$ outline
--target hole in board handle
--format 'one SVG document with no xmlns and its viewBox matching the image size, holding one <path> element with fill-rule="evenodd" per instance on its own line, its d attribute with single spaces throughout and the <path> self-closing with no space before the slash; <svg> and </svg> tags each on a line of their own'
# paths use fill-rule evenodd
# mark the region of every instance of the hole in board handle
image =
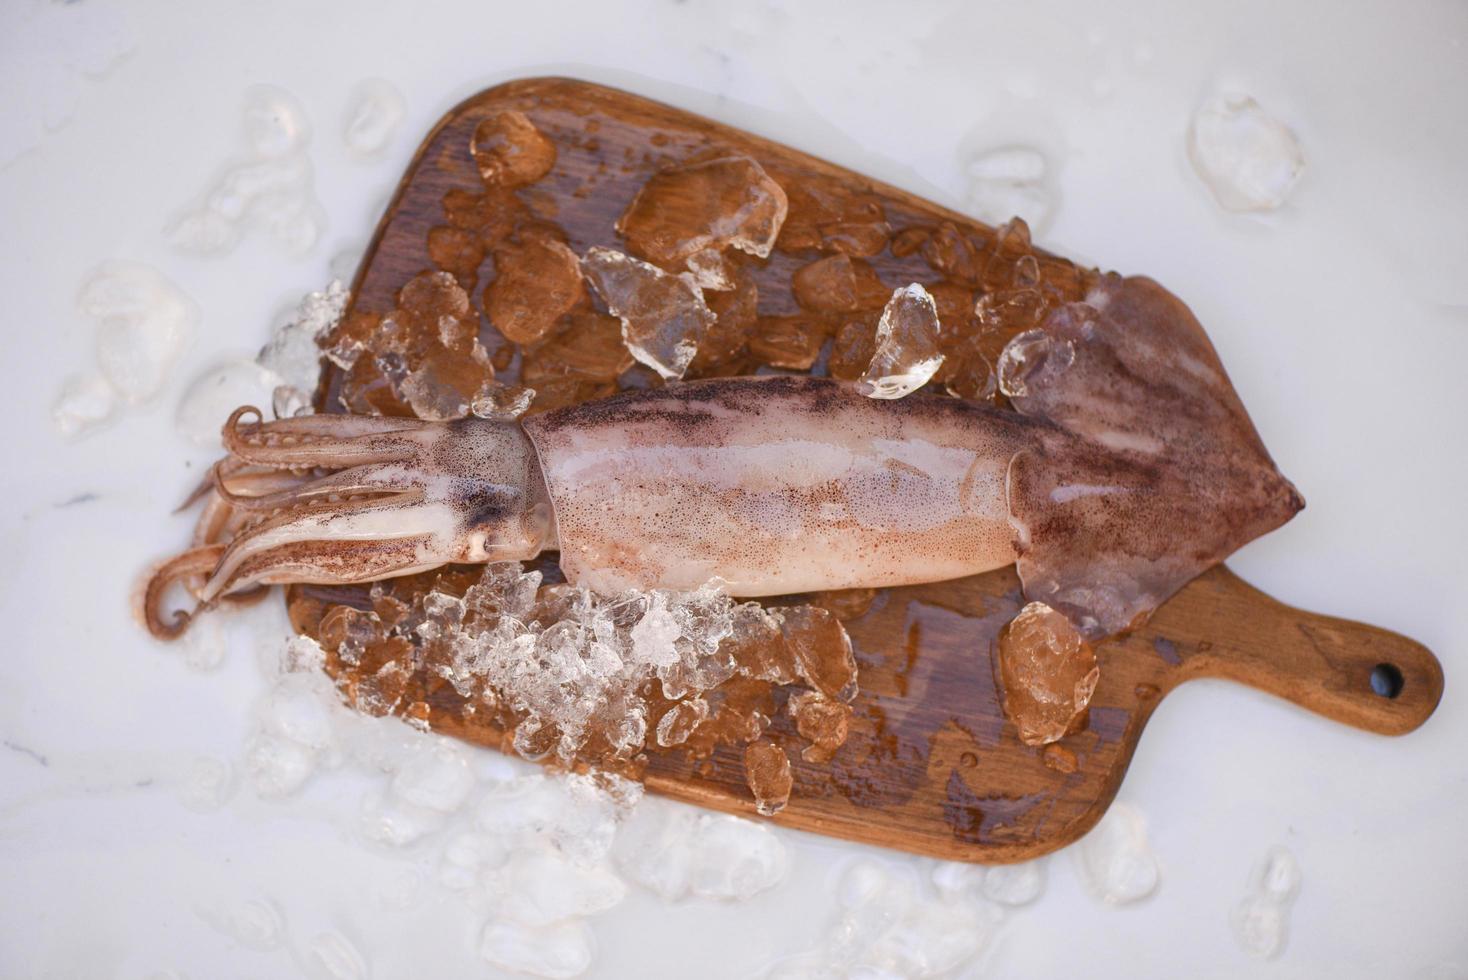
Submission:
<svg viewBox="0 0 1468 980">
<path fill-rule="evenodd" d="M 1373 692 L 1378 696 L 1389 699 L 1395 699 L 1400 693 L 1404 684 L 1404 680 L 1401 670 L 1393 664 L 1387 663 L 1381 663 L 1374 667 L 1370 676 L 1370 685 Z"/>
</svg>

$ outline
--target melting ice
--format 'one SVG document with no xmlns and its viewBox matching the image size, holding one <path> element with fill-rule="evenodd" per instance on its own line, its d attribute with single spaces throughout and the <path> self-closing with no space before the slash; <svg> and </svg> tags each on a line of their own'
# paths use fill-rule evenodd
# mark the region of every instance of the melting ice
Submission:
<svg viewBox="0 0 1468 980">
<path fill-rule="evenodd" d="M 1251 97 L 1236 93 L 1223 93 L 1208 100 L 1194 114 L 1188 131 L 1188 154 L 1194 168 L 1221 207 L 1231 211 L 1265 211 L 1280 207 L 1289 197 L 1306 164 L 1299 142 L 1292 130 Z"/>
</svg>

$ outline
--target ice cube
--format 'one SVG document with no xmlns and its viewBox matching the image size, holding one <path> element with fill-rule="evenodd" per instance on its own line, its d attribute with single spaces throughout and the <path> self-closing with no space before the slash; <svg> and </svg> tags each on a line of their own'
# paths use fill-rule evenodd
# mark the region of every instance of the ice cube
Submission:
<svg viewBox="0 0 1468 980">
<path fill-rule="evenodd" d="M 1100 675 L 1095 655 L 1087 642 L 1065 616 L 1044 603 L 1036 602 L 1026 605 L 1001 632 L 998 650 L 1005 716 L 1017 726 L 1020 739 L 1028 745 L 1042 745 L 1060 740 L 1087 708 Z"/>
<path fill-rule="evenodd" d="M 270 397 L 272 386 L 271 376 L 252 361 L 236 360 L 214 365 L 204 371 L 191 382 L 180 399 L 175 412 L 175 425 L 178 432 L 197 445 L 219 447 L 221 427 L 234 410 L 245 405 L 261 405 Z"/>
<path fill-rule="evenodd" d="M 740 604 L 731 611 L 731 633 L 723 642 L 740 675 L 779 684 L 789 684 L 797 678 L 794 655 L 786 642 L 781 627 L 781 621 L 757 603 L 749 602 Z"/>
<path fill-rule="evenodd" d="M 479 948 L 480 955 L 492 965 L 507 970 L 555 980 L 568 980 L 584 973 L 591 965 L 594 949 L 594 940 L 589 926 L 583 922 L 575 920 L 542 926 L 529 926 L 506 919 L 495 919 L 487 925 L 481 937 Z"/>
<path fill-rule="evenodd" d="M 149 400 L 161 390 L 171 370 L 191 340 L 198 317 L 198 309 L 188 297 L 157 270 L 139 263 L 109 262 L 94 270 L 81 287 L 77 304 L 82 313 L 97 320 L 96 353 L 99 370 L 125 402 L 136 404 Z"/>
<path fill-rule="evenodd" d="M 289 92 L 276 86 L 258 85 L 247 90 L 242 111 L 242 119 L 247 143 L 252 151 L 262 157 L 279 157 L 304 148 L 310 137 L 310 125 L 301 103 Z"/>
<path fill-rule="evenodd" d="M 478 124 L 471 139 L 471 152 L 481 177 L 486 184 L 509 188 L 522 186 L 535 182 L 549 172 L 556 160 L 556 146 L 541 133 L 525 114 L 516 110 L 506 110 L 488 117 Z"/>
<path fill-rule="evenodd" d="M 761 258 L 768 258 L 787 214 L 788 202 L 784 191 L 755 160 L 740 154 L 676 165 L 660 171 L 646 182 L 615 226 L 634 253 L 659 264 L 676 268 L 701 251 L 735 248 Z"/>
<path fill-rule="evenodd" d="M 307 944 L 303 957 L 306 974 L 316 980 L 369 980 L 371 973 L 367 958 L 354 943 L 339 932 L 332 931 L 318 934 Z"/>
<path fill-rule="evenodd" d="M 913 283 L 895 291 L 883 311 L 877 327 L 875 353 L 861 380 L 861 391 L 870 397 L 888 399 L 900 398 L 925 385 L 942 365 L 944 357 L 939 348 L 940 326 L 935 301 L 923 286 Z"/>
<path fill-rule="evenodd" d="M 857 668 L 850 639 L 841 623 L 828 609 L 810 605 L 781 607 L 772 610 L 781 621 L 781 629 L 800 676 L 826 697 L 836 701 L 851 702 L 858 690 Z"/>
<path fill-rule="evenodd" d="M 404 760 L 392 778 L 391 791 L 399 798 L 415 806 L 445 814 L 454 812 L 467 800 L 475 785 L 475 778 L 466 755 L 457 745 L 447 741 L 429 740 L 418 742 L 408 758 Z"/>
<path fill-rule="evenodd" d="M 365 794 L 360 807 L 358 823 L 363 837 L 376 843 L 396 848 L 406 847 L 441 829 L 444 823 L 444 815 L 440 812 L 418 806 L 398 795 L 373 789 Z"/>
<path fill-rule="evenodd" d="M 769 740 L 760 740 L 747 745 L 743 757 L 746 780 L 755 802 L 757 810 L 765 816 L 770 816 L 783 809 L 789 799 L 793 783 L 789 759 L 784 750 Z"/>
<path fill-rule="evenodd" d="M 1046 879 L 1045 859 L 1037 859 L 1010 865 L 997 865 L 985 869 L 982 888 L 983 895 L 990 900 L 1004 906 L 1016 907 L 1030 904 L 1037 900 L 1044 890 Z"/>
<path fill-rule="evenodd" d="M 358 157 L 370 159 L 382 155 L 392 141 L 406 112 L 406 103 L 401 93 L 388 81 L 378 78 L 368 78 L 358 83 L 353 89 L 344 120 L 343 139 L 349 150 Z"/>
<path fill-rule="evenodd" d="M 694 831 L 694 852 L 696 857 L 690 877 L 690 892 L 701 897 L 746 901 L 780 883 L 787 873 L 789 860 L 787 848 L 783 840 L 763 824 L 731 815 L 699 814 Z"/>
<path fill-rule="evenodd" d="M 755 331 L 748 343 L 750 353 L 771 366 L 794 370 L 809 370 L 818 359 L 826 334 L 826 327 L 819 319 L 808 314 L 802 315 L 759 318 Z"/>
<path fill-rule="evenodd" d="M 260 710 L 262 727 L 268 734 L 292 741 L 311 750 L 321 751 L 330 747 L 334 739 L 333 712 L 340 710 L 335 702 L 328 703 L 327 698 L 334 698 L 331 687 L 319 674 L 294 673 L 281 678 L 266 698 Z"/>
<path fill-rule="evenodd" d="M 197 914 L 209 925 L 248 949 L 263 952 L 271 951 L 280 947 L 285 938 L 285 919 L 276 903 L 268 899 L 257 899 L 236 903 L 217 903 L 195 907 Z"/>
<path fill-rule="evenodd" d="M 656 738 L 659 745 L 666 748 L 683 744 L 696 727 L 708 718 L 709 712 L 708 702 L 701 698 L 694 698 L 676 703 L 659 721 L 656 732 Z"/>
<path fill-rule="evenodd" d="M 716 899 L 745 901 L 779 883 L 787 873 L 789 859 L 785 842 L 762 823 L 731 816 L 700 813 L 692 808 L 666 801 L 649 800 L 637 809 L 618 833 L 613 852 L 618 868 L 631 879 L 671 902 L 693 895 Z"/>
<path fill-rule="evenodd" d="M 1253 870 L 1247 894 L 1234 909 L 1231 918 L 1232 931 L 1240 948 L 1256 958 L 1269 959 L 1279 954 L 1287 942 L 1290 910 L 1300 886 L 1301 876 L 1299 867 L 1291 852 L 1282 846 L 1275 846 Z"/>
<path fill-rule="evenodd" d="M 1011 145 L 986 151 L 973 158 L 967 168 L 969 182 L 966 200 L 969 212 L 982 221 L 997 226 L 1014 217 L 1020 217 L 1036 232 L 1044 229 L 1053 211 L 1054 194 L 1048 183 L 1048 165 L 1044 154 L 1036 148 L 1020 145 Z"/>
<path fill-rule="evenodd" d="M 847 703 L 831 699 L 818 692 L 801 692 L 791 696 L 787 707 L 795 721 L 798 733 L 812 743 L 802 751 L 802 757 L 811 762 L 827 762 L 847 740 L 851 708 Z"/>
<path fill-rule="evenodd" d="M 536 390 L 522 385 L 504 384 L 494 382 L 485 387 L 471 404 L 471 413 L 477 417 L 491 419 L 514 419 L 525 413 L 535 399 Z"/>
<path fill-rule="evenodd" d="M 290 739 L 272 734 L 258 734 L 247 743 L 245 764 L 257 793 L 263 799 L 278 799 L 287 797 L 298 791 L 310 776 L 316 765 L 315 753 L 308 747 Z"/>
<path fill-rule="evenodd" d="M 495 250 L 495 276 L 484 292 L 484 309 L 491 323 L 505 338 L 521 345 L 532 345 L 547 335 L 562 316 L 585 302 L 586 296 L 579 258 L 564 243 L 550 238 L 532 237 L 513 243 L 508 243 Z"/>
<path fill-rule="evenodd" d="M 272 375 L 278 397 L 282 388 L 290 389 L 286 397 L 294 396 L 298 401 L 285 412 L 277 411 L 279 417 L 290 417 L 302 398 L 309 400 L 318 386 L 322 356 L 320 340 L 340 322 L 350 295 L 340 281 L 333 279 L 323 291 L 306 293 L 293 314 L 287 317 L 256 357 L 257 364 Z"/>
<path fill-rule="evenodd" d="M 736 284 L 731 271 L 721 252 L 712 248 L 707 248 L 689 255 L 686 262 L 687 269 L 697 285 L 702 289 L 708 291 L 727 291 L 735 288 Z"/>
<path fill-rule="evenodd" d="M 112 416 L 116 406 L 115 391 L 109 382 L 98 373 L 72 374 L 63 383 L 52 408 L 52 418 L 59 432 L 65 437 L 77 437 L 102 425 Z"/>
<path fill-rule="evenodd" d="M 695 354 L 700 341 L 714 322 L 714 315 L 705 303 L 700 289 L 689 274 L 672 275 L 654 266 L 607 248 L 593 247 L 583 256 L 582 267 L 586 276 L 611 313 L 621 319 L 623 341 L 634 358 L 654 370 L 665 379 L 682 378 Z"/>
<path fill-rule="evenodd" d="M 1188 131 L 1188 156 L 1194 168 L 1220 206 L 1233 212 L 1270 211 L 1286 203 L 1305 167 L 1304 156 L 1294 132 L 1251 97 L 1242 93 L 1224 92 L 1213 96 L 1195 111 Z"/>
<path fill-rule="evenodd" d="M 793 272 L 791 283 L 794 296 L 801 307 L 814 312 L 827 313 L 847 313 L 857 309 L 857 284 L 852 259 L 843 252 L 814 261 Z"/>
<path fill-rule="evenodd" d="M 619 904 L 626 895 L 626 885 L 602 863 L 584 864 L 574 862 L 546 848 L 534 848 L 517 853 L 505 868 L 495 873 L 492 887 L 500 901 L 503 915 L 516 921 L 533 926 L 542 926 L 568 919 L 601 913 Z"/>
<path fill-rule="evenodd" d="M 1145 820 L 1141 812 L 1126 803 L 1113 803 L 1096 827 L 1072 847 L 1072 853 L 1078 877 L 1092 896 L 1105 903 L 1114 905 L 1131 903 L 1147 897 L 1155 891 L 1159 883 L 1160 871 L 1147 839 Z"/>
</svg>

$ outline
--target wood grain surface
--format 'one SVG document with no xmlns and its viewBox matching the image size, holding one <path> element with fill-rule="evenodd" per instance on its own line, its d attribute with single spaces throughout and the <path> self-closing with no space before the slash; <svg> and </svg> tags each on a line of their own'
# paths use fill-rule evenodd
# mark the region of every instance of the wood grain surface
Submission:
<svg viewBox="0 0 1468 980">
<path fill-rule="evenodd" d="M 1115 795 L 1146 722 L 1161 699 L 1179 684 L 1196 677 L 1225 678 L 1263 690 L 1337 721 L 1390 736 L 1412 731 L 1429 717 L 1442 694 L 1442 669 L 1426 647 L 1387 630 L 1292 609 L 1252 588 L 1221 566 L 1191 582 L 1138 630 L 1098 648 L 1101 674 L 1085 727 L 1044 750 L 1022 744 L 1000 707 L 994 663 L 998 632 L 1023 603 L 1013 569 L 955 581 L 880 591 L 865 612 L 846 620 L 861 672 L 849 739 L 829 762 L 808 762 L 792 747 L 794 788 L 789 805 L 771 819 L 785 826 L 942 858 L 996 863 L 1030 859 L 1076 840 L 1098 821 Z M 993 240 L 994 230 L 902 191 L 772 142 L 633 95 L 570 79 L 530 79 L 497 86 L 458 105 L 428 135 L 384 215 L 355 280 L 349 314 L 387 314 L 405 282 L 436 266 L 427 246 L 431 230 L 443 226 L 446 194 L 483 189 L 468 146 L 479 122 L 507 110 L 521 111 L 556 144 L 556 166 L 516 198 L 535 220 L 554 223 L 578 254 L 593 245 L 623 247 L 613 226 L 648 176 L 672 162 L 715 151 L 747 153 L 791 192 L 793 225 L 769 260 L 743 266 L 758 281 L 761 318 L 799 315 L 790 277 L 814 257 L 852 248 L 842 229 L 864 224 L 891 229 L 878 251 L 856 246 L 884 284 L 918 281 L 979 296 L 985 284 L 966 280 L 962 267 L 934 269 L 934 252 L 903 251 L 903 229 L 956 229 L 974 243 Z M 650 744 L 636 771 L 652 792 L 718 810 L 755 815 L 738 746 L 721 745 L 706 757 Z M 427 682 L 399 708 L 446 734 L 499 749 L 507 746 L 507 733 L 497 719 L 466 711 L 450 689 Z M 297 587 L 290 590 L 290 610 L 297 627 L 314 634 L 332 604 L 368 605 L 364 590 Z M 784 703 L 789 691 L 767 691 L 771 738 L 790 747 L 799 744 Z M 322 408 L 339 412 L 344 374 L 332 370 L 323 381 Z M 474 296 L 494 276 L 492 249 L 480 267 L 460 271 Z M 358 669 L 333 658 L 328 667 L 352 697 Z M 827 220 L 801 239 L 800 217 L 824 206 Z M 1048 275 L 1074 268 L 1051 256 L 1036 253 Z M 503 343 L 486 318 L 481 333 L 492 352 Z M 840 323 L 827 319 L 818 326 L 834 334 Z M 801 187 L 826 202 L 804 202 Z"/>
</svg>

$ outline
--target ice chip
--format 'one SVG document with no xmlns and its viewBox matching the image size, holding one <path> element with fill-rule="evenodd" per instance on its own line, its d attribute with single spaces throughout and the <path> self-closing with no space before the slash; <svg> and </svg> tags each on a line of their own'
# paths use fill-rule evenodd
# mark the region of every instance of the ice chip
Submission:
<svg viewBox="0 0 1468 980">
<path fill-rule="evenodd" d="M 545 337 L 561 317 L 583 303 L 585 296 L 580 260 L 564 243 L 553 239 L 532 237 L 515 243 L 508 243 L 495 250 L 495 276 L 484 292 L 484 309 L 491 322 L 504 337 L 520 345 L 531 345 Z"/>
<path fill-rule="evenodd" d="M 556 160 L 556 146 L 540 132 L 525 114 L 516 110 L 505 110 L 491 116 L 479 123 L 472 137 L 470 150 L 483 182 L 487 184 L 511 188 L 533 183 L 550 171 Z"/>
<path fill-rule="evenodd" d="M 310 139 L 310 125 L 301 103 L 290 93 L 283 89 L 268 85 L 257 85 L 247 91 L 242 112 L 242 120 L 247 142 L 252 151 L 262 157 L 279 157 L 303 148 Z"/>
<path fill-rule="evenodd" d="M 656 174 L 645 183 L 615 226 L 634 253 L 659 264 L 677 268 L 697 253 L 735 248 L 764 259 L 770 255 L 789 207 L 785 192 L 756 161 L 746 156 L 732 155 L 669 167 Z M 706 258 L 697 261 L 707 268 Z"/>
<path fill-rule="evenodd" d="M 1020 739 L 1028 745 L 1043 745 L 1061 739 L 1087 708 L 1100 674 L 1093 650 L 1065 616 L 1044 603 L 1036 602 L 1027 604 L 1001 632 L 998 647 L 999 670 L 1003 688 L 1003 706 L 1006 717 L 1016 725 Z"/>
<path fill-rule="evenodd" d="M 855 269 L 851 258 L 842 252 L 815 261 L 796 270 L 792 275 L 791 284 L 793 294 L 800 306 L 808 310 L 823 313 L 845 313 L 855 311 L 858 303 Z"/>
<path fill-rule="evenodd" d="M 788 801 L 793 784 L 789 758 L 779 746 L 769 740 L 759 740 L 747 746 L 744 753 L 744 765 L 747 784 L 754 798 L 757 810 L 765 816 L 770 816 L 783 809 Z"/>
<path fill-rule="evenodd" d="M 291 739 L 271 734 L 260 734 L 251 739 L 246 747 L 246 767 L 258 795 L 265 799 L 280 799 L 292 795 L 302 787 L 315 768 L 316 758 L 312 749 Z"/>
<path fill-rule="evenodd" d="M 702 338 L 716 319 L 704 301 L 701 291 L 689 275 L 672 275 L 655 266 L 610 249 L 593 246 L 583 258 L 582 267 L 586 276 L 611 313 L 621 319 L 623 341 L 634 358 L 654 370 L 665 379 L 681 378 L 691 362 Z"/>
<path fill-rule="evenodd" d="M 925 385 L 942 365 L 944 357 L 939 348 L 940 325 L 935 301 L 922 285 L 914 283 L 895 291 L 883 311 L 877 327 L 875 354 L 861 379 L 861 391 L 870 397 L 888 399 L 900 398 Z"/>
<path fill-rule="evenodd" d="M 814 605 L 782 607 L 773 610 L 781 621 L 781 629 L 799 674 L 823 695 L 832 700 L 849 703 L 857 693 L 857 667 L 849 636 L 840 622 L 829 610 Z"/>
<path fill-rule="evenodd" d="M 1044 154 L 1034 147 L 1015 145 L 989 150 L 973 158 L 967 168 L 969 183 L 966 200 L 969 212 L 982 221 L 997 226 L 1014 217 L 1021 217 L 1033 230 L 1043 230 L 1052 214 L 1054 195 L 1048 183 L 1048 166 Z"/>
<path fill-rule="evenodd" d="M 454 744 L 446 741 L 424 741 L 417 743 L 409 757 L 405 759 L 394 775 L 391 786 L 394 795 L 415 806 L 445 814 L 454 812 L 467 800 L 475 785 L 475 779 L 466 754 Z"/>
<path fill-rule="evenodd" d="M 1291 852 L 1284 847 L 1276 846 L 1269 851 L 1252 873 L 1247 894 L 1234 909 L 1231 916 L 1231 927 L 1238 946 L 1257 959 L 1270 959 L 1283 950 L 1288 937 L 1290 910 L 1300 886 L 1301 877 L 1299 867 Z"/>
<path fill-rule="evenodd" d="M 1073 363 L 1075 355 L 1074 345 L 1069 339 L 1055 336 L 1043 329 L 1032 329 L 1014 336 L 1002 350 L 997 367 L 998 387 L 1005 396 L 1011 398 L 1025 398 L 1034 387 L 1046 385 Z"/>
<path fill-rule="evenodd" d="M 390 847 L 400 848 L 409 846 L 440 829 L 444 822 L 444 814 L 418 806 L 396 794 L 375 790 L 364 795 L 359 814 L 359 826 L 365 839 Z"/>
<path fill-rule="evenodd" d="M 84 282 L 78 295 L 78 309 L 97 321 L 96 354 L 99 371 L 123 400 L 134 405 L 148 401 L 162 389 L 170 372 L 192 338 L 198 318 L 198 308 L 175 285 L 155 269 L 137 262 L 109 262 L 94 270 Z"/>
<path fill-rule="evenodd" d="M 513 856 L 508 866 L 500 872 L 501 893 L 507 900 L 504 911 L 507 916 L 527 925 L 542 926 L 568 919 L 601 913 L 621 903 L 626 893 L 626 885 L 602 863 L 580 864 L 545 848 L 525 850 Z"/>
<path fill-rule="evenodd" d="M 811 762 L 827 762 L 846 741 L 852 712 L 849 704 L 831 699 L 818 692 L 802 692 L 792 695 L 787 703 L 790 713 L 795 720 L 798 733 L 812 744 L 802 750 L 802 757 Z"/>
<path fill-rule="evenodd" d="M 1031 904 L 1038 899 L 1044 890 L 1046 879 L 1045 859 L 1037 859 L 1011 865 L 997 865 L 985 869 L 982 888 L 983 895 L 990 900 L 1001 905 L 1015 907 Z"/>
<path fill-rule="evenodd" d="M 280 947 L 285 938 L 286 929 L 284 917 L 276 903 L 267 898 L 236 903 L 220 903 L 196 907 L 196 913 L 209 925 L 248 949 L 267 953 Z"/>
<path fill-rule="evenodd" d="M 729 815 L 701 814 L 697 817 L 694 835 L 694 852 L 696 856 L 690 879 L 690 891 L 701 897 L 746 901 L 780 883 L 788 871 L 788 853 L 784 840 L 761 823 Z"/>
<path fill-rule="evenodd" d="M 206 369 L 189 384 L 175 409 L 175 426 L 179 433 L 197 445 L 219 447 L 222 423 L 241 405 L 260 405 L 271 393 L 272 377 L 252 361 L 236 360 L 214 365 Z"/>
<path fill-rule="evenodd" d="M 517 418 L 528 410 L 536 395 L 535 389 L 520 385 L 492 383 L 483 389 L 471 404 L 471 413 L 478 417 L 492 419 L 510 419 Z"/>
<path fill-rule="evenodd" d="M 406 103 L 401 93 L 388 81 L 378 78 L 369 78 L 360 82 L 354 87 L 344 119 L 343 140 L 349 150 L 356 156 L 366 159 L 381 156 L 392 141 L 406 112 Z"/>
<path fill-rule="evenodd" d="M 116 394 L 110 383 L 98 373 L 73 374 L 64 381 L 52 406 L 52 419 L 58 431 L 65 437 L 77 437 L 99 427 L 111 417 L 116 407 Z"/>
<path fill-rule="evenodd" d="M 721 252 L 710 247 L 688 255 L 686 266 L 695 283 L 703 290 L 716 291 L 726 291 L 734 289 L 736 285 L 731 272 Z"/>
<path fill-rule="evenodd" d="M 1107 904 L 1126 904 L 1143 899 L 1155 891 L 1159 883 L 1160 871 L 1147 839 L 1145 821 L 1140 812 L 1125 803 L 1113 803 L 1099 823 L 1072 848 L 1076 871 L 1083 884 L 1093 897 Z"/>
<path fill-rule="evenodd" d="M 1284 204 L 1304 170 L 1305 162 L 1296 134 L 1251 97 L 1238 93 L 1222 93 L 1212 97 L 1195 111 L 1188 132 L 1188 155 L 1196 173 L 1204 182 L 1219 205 L 1229 211 L 1241 212 L 1274 210 Z"/>
<path fill-rule="evenodd" d="M 318 387 L 322 354 L 320 342 L 341 320 L 349 297 L 348 292 L 339 280 L 333 279 L 323 291 L 307 293 L 299 303 L 293 314 L 287 317 L 256 357 L 256 363 L 270 374 L 276 387 L 276 401 L 282 401 L 293 396 L 297 401 L 285 403 L 286 412 L 277 411 L 277 416 L 286 417 L 296 414 L 295 409 L 302 407 L 301 398 L 308 400 Z"/>
<path fill-rule="evenodd" d="M 367 959 L 357 946 L 340 933 L 332 931 L 320 934 L 313 938 L 307 946 L 303 957 L 308 975 L 316 980 L 370 980 L 371 973 Z"/>
<path fill-rule="evenodd" d="M 281 678 L 265 699 L 260 711 L 263 730 L 271 734 L 289 740 L 313 750 L 324 750 L 330 746 L 334 738 L 332 714 L 340 708 L 334 702 L 328 703 L 327 698 L 334 698 L 329 685 L 318 675 L 307 673 L 293 673 Z"/>
<path fill-rule="evenodd" d="M 656 732 L 657 743 L 664 748 L 683 744 L 695 728 L 708 718 L 710 705 L 700 697 L 676 703 L 659 722 Z"/>
<path fill-rule="evenodd" d="M 487 925 L 481 937 L 479 949 L 481 957 L 494 966 L 507 970 L 555 980 L 565 980 L 582 975 L 591 965 L 594 948 L 594 940 L 589 926 L 580 921 L 561 922 L 539 927 L 526 925 L 505 919 L 495 919 Z"/>
</svg>

